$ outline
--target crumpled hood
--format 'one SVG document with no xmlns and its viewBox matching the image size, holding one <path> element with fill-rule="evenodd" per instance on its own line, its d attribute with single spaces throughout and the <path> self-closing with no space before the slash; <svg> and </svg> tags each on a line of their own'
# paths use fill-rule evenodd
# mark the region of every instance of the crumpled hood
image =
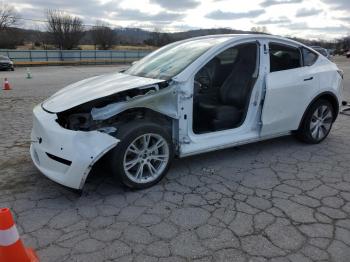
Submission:
<svg viewBox="0 0 350 262">
<path fill-rule="evenodd" d="M 89 78 L 70 85 L 62 89 L 43 102 L 43 108 L 49 112 L 58 113 L 72 108 L 81 104 L 117 93 L 139 87 L 142 87 L 162 82 L 165 80 L 147 78 L 129 75 L 121 73 L 114 73 L 110 74 Z"/>
</svg>

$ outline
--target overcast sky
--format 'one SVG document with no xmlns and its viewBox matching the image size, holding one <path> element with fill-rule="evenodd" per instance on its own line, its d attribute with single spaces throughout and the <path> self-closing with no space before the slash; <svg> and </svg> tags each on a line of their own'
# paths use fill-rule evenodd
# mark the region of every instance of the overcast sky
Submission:
<svg viewBox="0 0 350 262">
<path fill-rule="evenodd" d="M 114 26 L 120 26 L 141 27 L 147 29 L 157 28 L 163 31 L 178 31 L 201 28 L 212 28 L 225 27 L 243 30 L 249 30 L 254 26 L 265 26 L 271 34 L 295 36 L 311 38 L 320 38 L 333 39 L 350 33 L 350 0 L 12 0 L 11 2 L 23 18 L 36 19 L 45 19 L 45 10 L 49 8 L 59 9 L 71 14 L 80 16 L 86 24 L 94 24 L 96 20 L 103 20 Z M 22 26 L 33 27 L 33 22 L 25 21 Z M 40 22 L 35 22 L 35 26 L 40 26 Z"/>
</svg>

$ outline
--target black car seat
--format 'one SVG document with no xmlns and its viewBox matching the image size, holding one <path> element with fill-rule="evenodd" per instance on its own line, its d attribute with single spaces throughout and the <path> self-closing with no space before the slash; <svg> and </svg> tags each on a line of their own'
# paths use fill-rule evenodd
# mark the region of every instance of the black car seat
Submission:
<svg viewBox="0 0 350 262">
<path fill-rule="evenodd" d="M 292 59 L 290 55 L 291 54 L 285 53 L 281 56 L 282 66 L 283 64 L 282 69 L 283 70 L 287 70 L 293 68 L 292 63 Z"/>
<path fill-rule="evenodd" d="M 241 45 L 243 46 L 238 49 L 238 55 L 236 63 L 234 63 L 232 70 L 230 74 L 219 89 L 218 98 L 216 102 L 202 102 L 199 104 L 199 108 L 202 114 L 206 115 L 209 120 L 209 128 L 214 131 L 217 130 L 232 128 L 236 126 L 241 122 L 243 114 L 249 101 L 251 90 L 254 85 L 255 81 L 254 73 L 256 68 L 257 54 L 257 45 L 254 43 Z"/>
</svg>

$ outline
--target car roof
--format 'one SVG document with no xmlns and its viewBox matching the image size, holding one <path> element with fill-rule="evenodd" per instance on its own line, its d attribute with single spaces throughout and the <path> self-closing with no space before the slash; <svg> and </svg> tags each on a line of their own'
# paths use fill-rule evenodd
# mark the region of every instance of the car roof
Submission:
<svg viewBox="0 0 350 262">
<path fill-rule="evenodd" d="M 186 42 L 202 40 L 207 40 L 221 38 L 228 38 L 228 40 L 224 41 L 225 42 L 220 44 L 223 44 L 229 42 L 242 40 L 249 39 L 264 40 L 262 39 L 287 42 L 291 44 L 303 46 L 309 48 L 311 48 L 301 43 L 284 37 L 266 34 L 220 34 L 216 35 L 209 35 L 194 37 L 179 41 L 177 42 Z"/>
<path fill-rule="evenodd" d="M 265 34 L 222 34 L 218 35 L 210 35 L 195 37 L 180 41 L 177 42 L 178 44 L 192 41 L 196 41 L 200 40 L 207 41 L 211 39 L 226 38 L 223 42 L 218 43 L 218 44 L 211 48 L 211 50 L 219 50 L 237 42 L 238 43 L 245 40 L 249 41 L 253 41 L 262 40 L 274 42 L 287 45 L 289 44 L 295 47 L 303 47 L 311 50 L 311 48 L 301 43 L 287 38 Z M 192 63 L 189 67 L 182 72 L 173 78 L 175 80 L 181 82 L 187 80 L 190 75 L 191 69 L 190 67 L 195 67 Z"/>
</svg>

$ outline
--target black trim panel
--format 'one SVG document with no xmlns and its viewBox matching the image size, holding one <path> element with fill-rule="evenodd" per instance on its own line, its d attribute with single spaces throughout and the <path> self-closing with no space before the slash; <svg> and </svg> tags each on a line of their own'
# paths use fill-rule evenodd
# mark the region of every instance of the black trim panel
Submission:
<svg viewBox="0 0 350 262">
<path fill-rule="evenodd" d="M 67 160 L 51 154 L 46 152 L 47 156 L 53 160 L 54 160 L 60 163 L 70 166 L 72 163 L 72 161 Z"/>
</svg>

